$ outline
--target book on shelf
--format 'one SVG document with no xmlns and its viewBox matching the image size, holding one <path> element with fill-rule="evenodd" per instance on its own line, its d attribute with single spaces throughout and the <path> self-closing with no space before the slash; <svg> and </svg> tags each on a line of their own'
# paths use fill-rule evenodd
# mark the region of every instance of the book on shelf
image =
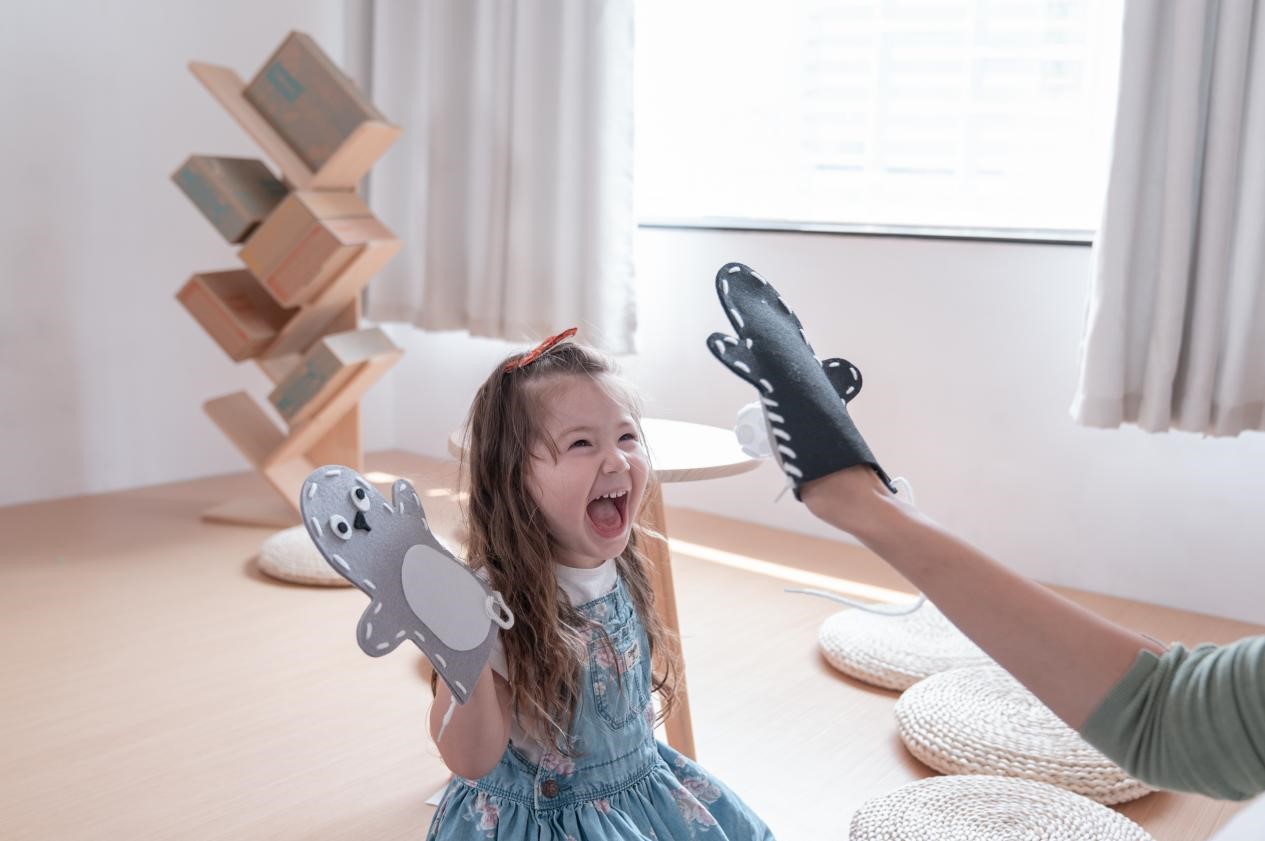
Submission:
<svg viewBox="0 0 1265 841">
<path fill-rule="evenodd" d="M 287 308 L 310 302 L 353 261 L 369 241 L 394 238 L 391 232 L 376 219 L 361 199 L 352 192 L 295 191 L 291 193 L 259 227 L 239 252 L 241 259 L 278 303 Z"/>
<path fill-rule="evenodd" d="M 280 415 L 292 426 L 301 422 L 320 410 L 351 378 L 360 367 L 377 358 L 398 355 L 402 351 L 381 328 L 374 327 L 327 335 L 312 346 L 300 361 L 269 395 L 269 399 Z"/>
<path fill-rule="evenodd" d="M 262 161 L 255 159 L 193 155 L 172 175 L 172 179 L 229 243 L 241 243 L 285 197 L 287 188 Z"/>
<path fill-rule="evenodd" d="M 178 292 L 177 298 L 204 329 L 234 361 L 243 361 L 254 357 L 272 342 L 295 311 L 279 306 L 247 269 L 195 273 Z"/>
<path fill-rule="evenodd" d="M 327 55 L 311 37 L 301 32 L 292 32 L 246 87 L 243 95 L 286 141 L 313 171 L 320 170 L 358 129 L 370 122 L 388 126 L 386 118 Z"/>
</svg>

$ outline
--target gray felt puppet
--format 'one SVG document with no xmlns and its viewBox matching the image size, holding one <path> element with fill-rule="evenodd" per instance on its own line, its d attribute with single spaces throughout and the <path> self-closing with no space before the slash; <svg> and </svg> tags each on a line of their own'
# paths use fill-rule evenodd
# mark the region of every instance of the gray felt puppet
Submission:
<svg viewBox="0 0 1265 841">
<path fill-rule="evenodd" d="M 432 534 L 418 496 L 411 484 L 402 478 L 395 482 L 390 503 L 367 480 L 352 469 L 329 464 L 310 473 L 301 490 L 300 503 L 304 524 L 316 547 L 332 568 L 371 599 L 356 629 L 357 642 L 365 653 L 376 658 L 390 652 L 408 638 L 428 657 L 458 703 L 465 704 L 487 660 L 498 628 L 510 629 L 514 618 L 501 597 L 452 555 Z"/>
</svg>

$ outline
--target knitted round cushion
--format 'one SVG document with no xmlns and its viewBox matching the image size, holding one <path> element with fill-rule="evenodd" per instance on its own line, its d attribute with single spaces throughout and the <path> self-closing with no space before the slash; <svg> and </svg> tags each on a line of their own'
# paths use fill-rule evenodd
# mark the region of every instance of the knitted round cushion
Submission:
<svg viewBox="0 0 1265 841">
<path fill-rule="evenodd" d="M 351 586 L 349 582 L 336 572 L 323 558 L 304 527 L 300 525 L 282 530 L 267 538 L 260 547 L 258 565 L 261 571 L 274 578 L 297 583 L 325 586 Z"/>
<path fill-rule="evenodd" d="M 907 690 L 894 706 L 899 733 L 907 749 L 923 763 L 946 774 L 987 774 L 1049 783 L 1109 805 L 1138 798 L 1153 790 L 1130 776 L 1085 741 L 999 666 L 991 665 L 953 670 L 929 677 Z"/>
<path fill-rule="evenodd" d="M 819 631 L 819 645 L 827 661 L 838 670 L 865 683 L 888 689 L 904 690 L 926 677 L 949 669 L 991 663 L 990 658 L 963 634 L 929 601 L 912 613 L 894 616 L 879 615 L 856 609 L 842 611 L 825 620 Z"/>
<path fill-rule="evenodd" d="M 849 841 L 1052 841 L 1154 841 L 1140 826 L 1113 810 L 1078 795 L 1045 783 L 1001 777 L 967 775 L 920 780 L 865 804 L 853 816 Z"/>
</svg>

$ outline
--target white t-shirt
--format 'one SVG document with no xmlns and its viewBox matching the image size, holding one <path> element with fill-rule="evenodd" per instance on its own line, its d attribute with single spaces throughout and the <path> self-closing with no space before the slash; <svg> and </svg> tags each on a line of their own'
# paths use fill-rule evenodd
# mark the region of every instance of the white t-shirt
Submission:
<svg viewBox="0 0 1265 841">
<path fill-rule="evenodd" d="M 572 606 L 579 606 L 605 596 L 613 590 L 618 580 L 618 569 L 615 559 L 610 559 L 591 569 L 577 568 L 555 563 L 554 568 L 557 582 Z M 533 762 L 538 762 L 542 753 L 540 746 L 523 731 L 515 718 L 511 724 L 511 743 Z M 493 671 L 508 681 L 508 669 L 503 646 L 499 634 L 493 643 L 489 658 L 489 664 Z"/>
</svg>

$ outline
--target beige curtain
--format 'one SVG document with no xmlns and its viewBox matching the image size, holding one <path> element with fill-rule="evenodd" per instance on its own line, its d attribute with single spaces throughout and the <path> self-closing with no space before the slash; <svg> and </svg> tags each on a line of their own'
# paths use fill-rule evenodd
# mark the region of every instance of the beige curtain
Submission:
<svg viewBox="0 0 1265 841">
<path fill-rule="evenodd" d="M 1128 0 L 1125 10 L 1120 87 L 1112 163 L 1104 219 L 1095 248 L 1095 274 L 1089 304 L 1081 377 L 1071 414 L 1083 424 L 1105 428 L 1131 422 L 1152 431 L 1174 428 L 1224 436 L 1262 427 L 1265 398 L 1265 16 L 1255 0 L 1180 2 L 1173 0 Z"/>
<path fill-rule="evenodd" d="M 406 129 L 400 142 L 373 171 L 369 185 L 370 205 L 406 243 L 404 251 L 370 286 L 366 315 L 375 320 L 408 322 L 429 330 L 467 330 L 474 335 L 530 342 L 577 324 L 584 340 L 615 353 L 633 352 L 636 315 L 633 278 L 632 93 L 633 0 L 378 0 L 370 5 L 371 87 L 377 106 Z"/>
</svg>

